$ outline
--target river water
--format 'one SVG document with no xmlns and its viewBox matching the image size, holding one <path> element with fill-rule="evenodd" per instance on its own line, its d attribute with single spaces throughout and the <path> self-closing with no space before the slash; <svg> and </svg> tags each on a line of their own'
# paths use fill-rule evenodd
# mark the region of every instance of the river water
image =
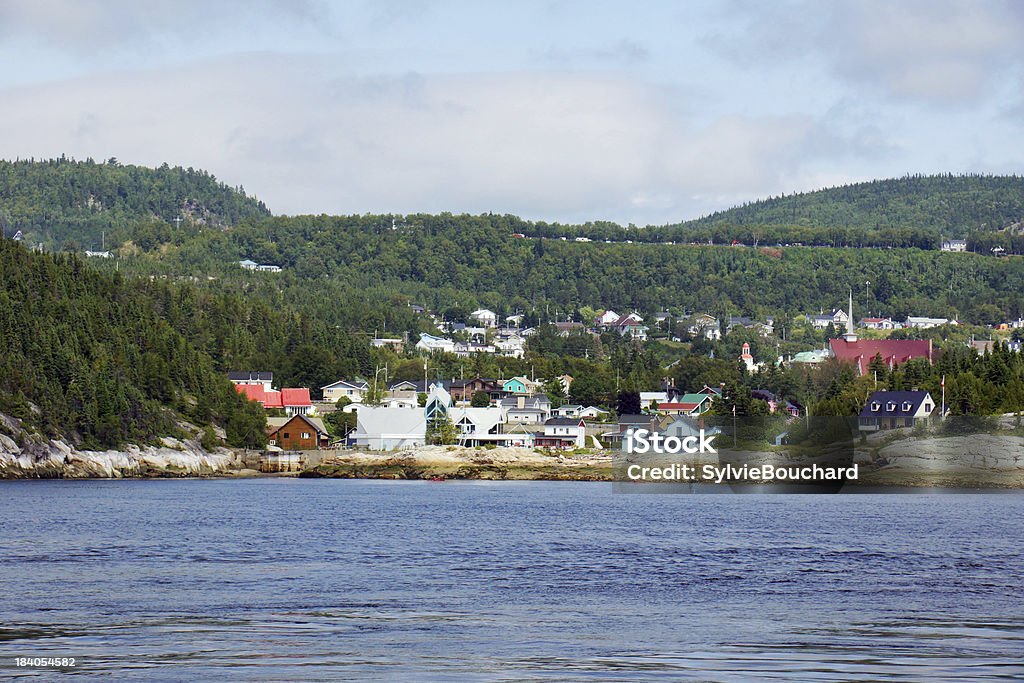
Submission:
<svg viewBox="0 0 1024 683">
<path fill-rule="evenodd" d="M 748 495 L 632 495 L 613 492 L 612 484 L 552 482 L 395 482 L 336 480 L 253 479 L 232 480 L 0 482 L 4 516 L 0 538 L 0 677 L 54 677 L 55 670 L 16 666 L 15 657 L 75 657 L 75 676 L 127 680 L 721 681 L 762 680 L 1019 680 L 1024 674 L 1024 494 Z"/>
</svg>

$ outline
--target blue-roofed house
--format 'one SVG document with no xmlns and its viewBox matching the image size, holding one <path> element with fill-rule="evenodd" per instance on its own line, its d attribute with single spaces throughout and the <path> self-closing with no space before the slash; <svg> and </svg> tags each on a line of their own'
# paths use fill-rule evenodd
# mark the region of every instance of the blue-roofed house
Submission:
<svg viewBox="0 0 1024 683">
<path fill-rule="evenodd" d="M 921 422 L 928 424 L 936 407 L 934 401 L 927 391 L 876 391 L 871 395 L 859 416 L 858 421 L 859 430 L 864 432 L 913 427 Z"/>
</svg>

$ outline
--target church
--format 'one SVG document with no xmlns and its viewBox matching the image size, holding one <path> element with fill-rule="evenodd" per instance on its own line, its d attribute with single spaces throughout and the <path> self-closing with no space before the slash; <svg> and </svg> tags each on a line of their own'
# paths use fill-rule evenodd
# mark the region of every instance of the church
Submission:
<svg viewBox="0 0 1024 683">
<path fill-rule="evenodd" d="M 841 337 L 829 341 L 830 351 L 833 357 L 841 361 L 850 363 L 856 367 L 859 375 L 864 376 L 870 372 L 869 365 L 876 356 L 880 356 L 890 370 L 903 363 L 915 358 L 926 358 L 930 364 L 933 360 L 932 340 L 919 340 L 859 339 L 854 329 L 852 294 L 851 292 L 846 333 Z"/>
</svg>

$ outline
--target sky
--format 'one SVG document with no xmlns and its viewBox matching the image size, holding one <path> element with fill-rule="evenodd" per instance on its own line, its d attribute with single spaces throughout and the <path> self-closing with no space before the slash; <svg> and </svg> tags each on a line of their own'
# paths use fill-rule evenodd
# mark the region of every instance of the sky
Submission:
<svg viewBox="0 0 1024 683">
<path fill-rule="evenodd" d="M 534 2 L 244 0 L 0 0 L 0 158 L 116 158 L 123 163 L 199 167 L 263 200 L 275 214 L 454 213 L 512 213 L 528 219 L 567 222 L 606 220 L 640 225 L 674 223 L 756 199 L 871 179 L 922 173 L 1024 173 L 1024 3 L 1013 0 L 844 1 Z"/>
</svg>

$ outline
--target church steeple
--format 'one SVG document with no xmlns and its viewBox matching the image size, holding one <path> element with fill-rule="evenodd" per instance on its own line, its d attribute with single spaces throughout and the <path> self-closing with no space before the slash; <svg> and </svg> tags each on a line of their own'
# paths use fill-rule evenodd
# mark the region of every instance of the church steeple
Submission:
<svg viewBox="0 0 1024 683">
<path fill-rule="evenodd" d="M 854 320 L 852 294 L 852 290 L 851 288 L 849 299 L 849 309 L 846 333 L 842 337 L 848 342 L 856 342 L 858 338 L 855 331 Z"/>
</svg>

